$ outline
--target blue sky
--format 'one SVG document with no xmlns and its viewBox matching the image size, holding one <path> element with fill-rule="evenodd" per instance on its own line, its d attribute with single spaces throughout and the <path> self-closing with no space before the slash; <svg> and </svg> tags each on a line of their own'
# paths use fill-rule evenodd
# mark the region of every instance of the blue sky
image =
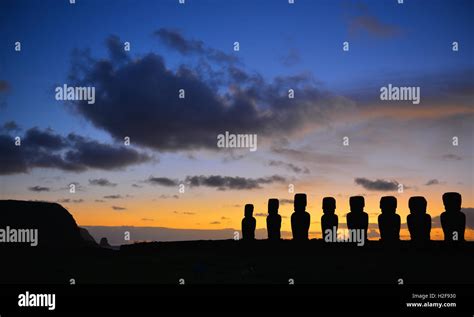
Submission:
<svg viewBox="0 0 474 317">
<path fill-rule="evenodd" d="M 95 56 L 105 56 L 104 39 L 111 33 L 132 44 L 132 55 L 138 56 L 152 51 L 166 54 L 166 63 L 171 67 L 182 61 L 182 56 L 171 54 L 152 37 L 153 31 L 163 27 L 179 30 L 187 37 L 201 40 L 209 46 L 231 53 L 233 41 L 241 42 L 241 50 L 238 54 L 250 71 L 256 71 L 270 79 L 276 76 L 309 72 L 328 89 L 342 91 L 351 90 L 360 83 L 387 74 L 405 74 L 412 76 L 429 72 L 444 72 L 473 66 L 473 45 L 469 37 L 473 29 L 473 23 L 469 15 L 474 8 L 473 1 L 429 1 L 407 1 L 401 5 L 392 0 L 351 2 L 347 1 L 299 1 L 294 5 L 289 5 L 284 1 L 205 1 L 188 1 L 186 5 L 180 5 L 175 1 L 95 1 L 79 0 L 74 6 L 65 1 L 2 1 L 2 54 L 0 66 L 4 77 L 8 79 L 14 91 L 21 92 L 28 88 L 28 92 L 9 95 L 9 103 L 16 105 L 4 111 L 5 119 L 13 117 L 26 126 L 36 125 L 46 127 L 54 117 L 56 129 L 65 132 L 71 128 L 70 115 L 58 103 L 51 99 L 50 88 L 65 81 L 70 65 L 70 53 L 76 48 L 81 49 L 90 48 Z M 351 31 L 351 20 L 360 16 L 372 16 L 382 24 L 397 30 L 395 35 L 380 36 L 364 28 Z M 281 62 L 292 50 L 296 52 L 298 61 L 293 66 L 286 66 Z M 449 43 L 459 41 L 461 50 L 453 58 Z M 13 52 L 11 45 L 18 40 L 22 42 L 22 53 Z M 347 54 L 340 49 L 346 39 L 350 44 L 351 54 Z M 85 125 L 75 122 L 73 126 L 77 129 L 85 129 Z"/>
</svg>

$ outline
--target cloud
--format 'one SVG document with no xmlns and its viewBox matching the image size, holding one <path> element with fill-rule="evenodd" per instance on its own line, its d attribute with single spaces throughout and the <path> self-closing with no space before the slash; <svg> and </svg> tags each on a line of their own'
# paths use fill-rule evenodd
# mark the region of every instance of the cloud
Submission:
<svg viewBox="0 0 474 317">
<path fill-rule="evenodd" d="M 345 98 L 331 94 L 319 88 L 313 77 L 307 73 L 265 80 L 262 75 L 231 65 L 217 67 L 206 63 L 210 59 L 207 55 L 203 57 L 204 62 L 197 65 L 180 65 L 173 69 L 167 68 L 163 57 L 154 53 L 149 53 L 136 59 L 118 63 L 113 58 L 105 59 L 94 59 L 86 52 L 72 60 L 71 83 L 78 86 L 94 86 L 98 90 L 93 108 L 86 102 L 78 101 L 71 104 L 73 109 L 96 127 L 106 131 L 117 140 L 123 140 L 123 130 L 134 137 L 134 144 L 161 151 L 172 151 L 206 149 L 217 151 L 217 135 L 225 132 L 257 134 L 259 139 L 291 135 L 326 122 L 333 112 L 346 107 L 352 103 Z M 160 30 L 157 35 L 166 38 L 183 52 L 202 52 L 203 48 L 200 42 L 183 43 L 180 37 L 171 35 L 170 31 Z M 290 100 L 286 94 L 290 88 L 295 90 L 295 98 Z M 179 99 L 179 89 L 185 89 L 185 99 Z"/>
<path fill-rule="evenodd" d="M 44 187 L 36 185 L 37 186 L 33 186 L 28 188 L 30 191 L 37 192 L 49 192 L 50 190 L 50 188 L 48 187 Z"/>
<path fill-rule="evenodd" d="M 207 176 L 201 175 L 199 176 L 187 176 L 186 181 L 189 185 L 194 187 L 203 186 L 216 188 L 220 190 L 225 190 L 230 189 L 239 190 L 258 189 L 262 187 L 260 186 L 266 184 L 279 183 L 283 183 L 287 180 L 283 177 L 278 175 L 274 175 L 269 177 L 265 177 L 252 179 L 253 178 L 235 177 L 215 175 Z"/>
<path fill-rule="evenodd" d="M 436 179 L 432 179 L 430 180 L 429 181 L 425 183 L 425 186 L 437 185 L 441 183 Z"/>
<path fill-rule="evenodd" d="M 115 183 L 113 183 L 108 180 L 104 178 L 100 178 L 98 179 L 89 179 L 89 184 L 92 185 L 99 186 L 110 187 L 114 187 L 118 185 Z"/>
<path fill-rule="evenodd" d="M 9 122 L 5 122 L 2 129 L 0 129 L 7 132 L 16 131 L 22 130 L 21 129 L 15 121 L 7 121 Z"/>
<path fill-rule="evenodd" d="M 176 195 L 160 195 L 159 198 L 164 199 L 179 199 L 179 196 L 175 194 Z"/>
<path fill-rule="evenodd" d="M 254 216 L 259 217 L 266 217 L 269 215 L 266 213 L 257 213 L 255 214 L 254 215 Z"/>
<path fill-rule="evenodd" d="M 11 89 L 10 85 L 7 81 L 3 80 L 0 80 L 0 109 L 5 108 L 6 108 L 7 104 L 6 99 L 6 95 Z"/>
<path fill-rule="evenodd" d="M 454 160 L 458 161 L 462 160 L 462 157 L 459 156 L 454 154 L 446 154 L 442 156 L 443 159 L 448 160 Z"/>
<path fill-rule="evenodd" d="M 112 206 L 111 208 L 114 210 L 119 211 L 126 210 L 127 208 L 119 206 Z"/>
<path fill-rule="evenodd" d="M 61 199 L 56 202 L 61 203 L 81 203 L 85 201 L 82 199 L 71 199 L 67 198 L 69 199 Z"/>
<path fill-rule="evenodd" d="M 315 152 L 310 150 L 300 149 L 296 149 L 279 146 L 275 146 L 270 150 L 274 153 L 285 157 L 291 161 L 295 161 L 306 162 L 314 164 L 315 163 L 323 165 L 342 164 L 350 164 L 358 162 L 354 157 L 350 156 L 334 155 L 334 154 Z"/>
<path fill-rule="evenodd" d="M 398 188 L 399 183 L 398 182 L 393 180 L 389 181 L 378 179 L 374 181 L 370 180 L 366 178 L 355 178 L 355 180 L 354 180 L 356 184 L 360 185 L 367 190 L 374 191 L 390 191 L 397 190 Z"/>
<path fill-rule="evenodd" d="M 150 221 L 150 222 L 154 221 L 154 219 L 148 218 L 142 218 L 141 221 Z"/>
<path fill-rule="evenodd" d="M 145 182 L 152 185 L 158 185 L 170 187 L 178 186 L 179 182 L 179 181 L 164 177 L 156 177 L 150 176 Z"/>
<path fill-rule="evenodd" d="M 21 139 L 21 145 L 16 147 L 14 137 L 8 134 L 0 134 L 0 175 L 4 175 L 20 173 L 26 173 L 35 168 L 53 168 L 65 171 L 80 172 L 90 169 L 115 170 L 124 168 L 129 165 L 142 163 L 151 160 L 149 156 L 127 147 L 101 143 L 72 133 L 66 137 L 56 134 L 51 129 L 41 130 L 37 128 L 30 128 Z"/>
<path fill-rule="evenodd" d="M 106 46 L 110 54 L 111 59 L 116 62 L 120 63 L 121 62 L 127 61 L 129 59 L 127 54 L 125 50 L 124 49 L 124 43 L 121 42 L 118 36 L 114 35 L 110 35 L 106 40 Z"/>
<path fill-rule="evenodd" d="M 173 211 L 174 214 L 190 215 L 194 215 L 197 213 L 191 212 L 183 212 Z"/>
<path fill-rule="evenodd" d="M 279 201 L 280 205 L 291 204 L 295 203 L 294 202 L 293 199 L 280 199 Z"/>
<path fill-rule="evenodd" d="M 218 221 L 214 221 L 209 223 L 212 225 L 217 225 L 222 223 Z"/>
<path fill-rule="evenodd" d="M 362 31 L 370 35 L 381 38 L 388 38 L 393 37 L 402 33 L 399 27 L 382 22 L 380 19 L 372 15 L 364 14 L 352 18 L 349 22 L 349 34 L 356 34 Z"/>
<path fill-rule="evenodd" d="M 108 170 L 113 170 L 120 169 L 129 165 L 142 163 L 150 160 L 150 156 L 138 152 L 125 146 L 115 146 L 107 144 L 103 144 L 74 134 L 69 134 L 68 139 L 74 144 L 73 148 L 66 153 L 65 157 L 66 161 L 84 168 L 92 168 Z"/>
<path fill-rule="evenodd" d="M 7 82 L 9 81 L 4 80 L 0 80 L 0 93 L 9 91 L 10 89 L 11 88 L 9 83 Z"/>
<path fill-rule="evenodd" d="M 177 51 L 183 55 L 191 55 L 193 54 L 205 56 L 207 58 L 219 62 L 235 62 L 238 60 L 235 56 L 227 54 L 219 50 L 214 49 L 206 46 L 203 41 L 197 40 L 187 39 L 179 32 L 175 30 L 165 29 L 167 28 L 162 28 L 154 32 L 154 35 L 163 43 L 169 47 Z"/>
<path fill-rule="evenodd" d="M 280 166 L 285 168 L 295 173 L 301 173 L 306 174 L 310 173 L 310 170 L 308 168 L 304 167 L 299 167 L 291 163 L 287 163 L 282 161 L 270 160 L 268 164 L 270 166 L 275 166 L 280 167 Z"/>
<path fill-rule="evenodd" d="M 109 199 L 120 199 L 124 198 L 124 197 L 118 194 L 114 194 L 116 195 L 107 195 L 102 198 Z"/>
</svg>

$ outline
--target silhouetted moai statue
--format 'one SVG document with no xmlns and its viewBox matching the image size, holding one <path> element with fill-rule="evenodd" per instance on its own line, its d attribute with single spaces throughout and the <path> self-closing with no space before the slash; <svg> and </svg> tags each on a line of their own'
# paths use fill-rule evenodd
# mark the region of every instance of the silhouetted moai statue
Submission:
<svg viewBox="0 0 474 317">
<path fill-rule="evenodd" d="M 442 213 L 440 217 L 442 227 L 444 234 L 444 240 L 453 242 L 460 241 L 464 241 L 464 235 L 466 223 L 466 216 L 461 210 L 462 198 L 460 194 L 456 192 L 449 192 L 443 194 L 443 201 L 445 208 L 445 212 Z"/>
<path fill-rule="evenodd" d="M 242 230 L 243 240 L 247 241 L 254 240 L 255 238 L 256 219 L 253 216 L 253 212 L 254 208 L 253 204 L 246 204 L 245 207 L 245 216 L 242 221 Z"/>
<path fill-rule="evenodd" d="M 280 240 L 281 217 L 278 213 L 279 205 L 279 200 L 277 199 L 269 199 L 268 202 L 268 215 L 266 219 L 267 225 L 268 240 Z"/>
<path fill-rule="evenodd" d="M 323 214 L 321 218 L 321 222 L 323 241 L 325 241 L 326 233 L 327 230 L 331 230 L 331 232 L 336 229 L 336 234 L 337 236 L 338 221 L 338 217 L 335 213 L 336 205 L 336 200 L 332 197 L 324 197 L 322 201 L 322 204 Z"/>
<path fill-rule="evenodd" d="M 293 240 L 300 241 L 308 240 L 308 234 L 310 223 L 310 214 L 306 211 L 306 207 L 307 203 L 306 194 L 299 193 L 294 195 L 294 212 L 291 217 L 291 223 L 293 238 Z"/>
<path fill-rule="evenodd" d="M 367 239 L 367 234 L 369 218 L 367 213 L 363 211 L 365 206 L 365 201 L 363 196 L 351 196 L 350 199 L 350 212 L 346 215 L 347 222 L 347 226 L 349 230 L 363 230 L 364 238 L 365 242 Z"/>
<path fill-rule="evenodd" d="M 425 198 L 421 196 L 414 196 L 409 198 L 409 205 L 410 213 L 407 217 L 407 224 L 410 234 L 412 241 L 417 242 L 425 242 L 430 240 L 431 222 L 431 216 L 427 212 L 427 202 Z"/>
<path fill-rule="evenodd" d="M 380 233 L 381 241 L 388 242 L 399 241 L 399 237 L 401 222 L 401 218 L 396 212 L 397 205 L 397 201 L 396 197 L 392 196 L 385 196 L 380 199 L 380 208 L 382 213 L 378 217 L 378 224 Z"/>
</svg>

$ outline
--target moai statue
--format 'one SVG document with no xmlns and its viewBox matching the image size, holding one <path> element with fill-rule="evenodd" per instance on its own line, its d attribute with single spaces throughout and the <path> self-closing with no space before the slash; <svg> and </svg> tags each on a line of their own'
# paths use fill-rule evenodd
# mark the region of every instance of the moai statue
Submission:
<svg viewBox="0 0 474 317">
<path fill-rule="evenodd" d="M 246 204 L 245 207 L 245 215 L 242 221 L 242 235 L 244 236 L 241 238 L 245 241 L 250 241 L 255 239 L 256 220 L 253 216 L 254 207 L 253 204 Z"/>
<path fill-rule="evenodd" d="M 461 210 L 462 198 L 460 193 L 454 192 L 450 192 L 443 194 L 443 203 L 445 207 L 445 211 L 441 214 L 440 218 L 443 231 L 444 235 L 444 240 L 451 242 L 460 242 L 464 241 L 464 237 L 466 222 L 466 216 Z"/>
<path fill-rule="evenodd" d="M 401 224 L 401 218 L 397 213 L 396 215 L 397 201 L 396 197 L 392 196 L 385 196 L 380 199 L 380 205 L 381 213 L 378 217 L 378 224 L 380 233 L 381 241 L 386 242 L 390 242 L 399 241 L 399 237 Z"/>
<path fill-rule="evenodd" d="M 350 199 L 350 212 L 346 216 L 347 226 L 349 230 L 363 230 L 364 241 L 367 241 L 367 235 L 369 218 L 367 213 L 363 211 L 365 206 L 365 201 L 363 196 L 351 196 Z"/>
<path fill-rule="evenodd" d="M 310 223 L 310 214 L 306 210 L 307 201 L 306 194 L 299 193 L 294 195 L 294 212 L 291 217 L 291 226 L 292 228 L 293 240 L 298 241 L 303 241 L 308 240 L 308 234 Z"/>
<path fill-rule="evenodd" d="M 269 199 L 268 202 L 268 215 L 266 219 L 267 225 L 267 227 L 268 239 L 276 241 L 280 240 L 281 217 L 278 213 L 279 205 L 279 200 L 277 199 Z"/>
<path fill-rule="evenodd" d="M 431 222 L 431 216 L 427 212 L 427 202 L 425 198 L 421 196 L 414 196 L 409 198 L 409 205 L 410 213 L 407 217 L 407 224 L 410 234 L 412 242 L 425 242 L 430 240 Z"/>
<path fill-rule="evenodd" d="M 338 222 L 338 217 L 335 213 L 336 205 L 336 200 L 332 197 L 323 197 L 322 204 L 323 214 L 321 218 L 321 224 L 323 237 L 323 241 L 327 241 L 325 240 L 326 234 L 333 234 L 333 230 L 337 236 Z"/>
</svg>

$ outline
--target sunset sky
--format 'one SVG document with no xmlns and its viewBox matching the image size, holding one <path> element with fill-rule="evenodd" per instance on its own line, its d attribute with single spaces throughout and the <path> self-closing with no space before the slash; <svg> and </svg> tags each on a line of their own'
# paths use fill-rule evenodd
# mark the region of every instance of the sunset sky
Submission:
<svg viewBox="0 0 474 317">
<path fill-rule="evenodd" d="M 312 237 L 320 238 L 321 201 L 324 196 L 336 197 L 340 226 L 344 225 L 351 195 L 364 195 L 371 225 L 368 237 L 376 239 L 380 197 L 394 195 L 398 200 L 398 212 L 405 224 L 410 196 L 425 196 L 433 222 L 432 239 L 442 239 L 439 222 L 443 192 L 461 192 L 467 220 L 466 238 L 474 240 L 473 154 L 474 84 L 473 0 L 415 1 L 328 1 L 296 0 L 294 5 L 285 0 L 238 1 L 187 0 L 184 6 L 176 0 L 149 1 L 115 0 L 38 1 L 10 0 L 0 2 L 0 199 L 42 200 L 59 202 L 71 212 L 80 226 L 122 226 L 203 229 L 202 239 L 216 238 L 210 230 L 239 229 L 245 203 L 254 203 L 257 228 L 264 228 L 268 198 L 279 198 L 283 231 L 290 232 L 293 193 L 307 193 Z M 217 148 L 217 135 L 225 132 L 258 135 L 258 150 Z M 64 85 L 96 87 L 95 103 L 55 100 L 55 87 Z M 379 100 L 380 88 L 388 85 L 420 87 L 420 102 Z M 185 89 L 186 99 L 178 99 L 178 89 Z M 287 98 L 289 88 L 295 90 L 295 99 Z M 76 183 L 76 193 L 69 193 L 69 184 Z M 342 50 L 344 41 L 349 42 L 349 51 Z M 124 137 L 130 137 L 131 146 L 124 145 Z M 21 138 L 21 146 L 14 146 L 17 135 Z M 21 51 L 15 51 L 15 42 L 21 42 Z M 130 42 L 130 51 L 124 51 L 124 42 Z M 342 145 L 344 137 L 349 138 L 349 146 Z M 409 238 L 405 226 L 400 235 Z M 234 51 L 234 42 L 239 42 L 240 50 Z M 458 50 L 453 52 L 453 42 L 458 42 Z M 179 184 L 184 184 L 184 193 L 179 192 Z M 396 191 L 402 183 L 403 193 Z"/>
</svg>

